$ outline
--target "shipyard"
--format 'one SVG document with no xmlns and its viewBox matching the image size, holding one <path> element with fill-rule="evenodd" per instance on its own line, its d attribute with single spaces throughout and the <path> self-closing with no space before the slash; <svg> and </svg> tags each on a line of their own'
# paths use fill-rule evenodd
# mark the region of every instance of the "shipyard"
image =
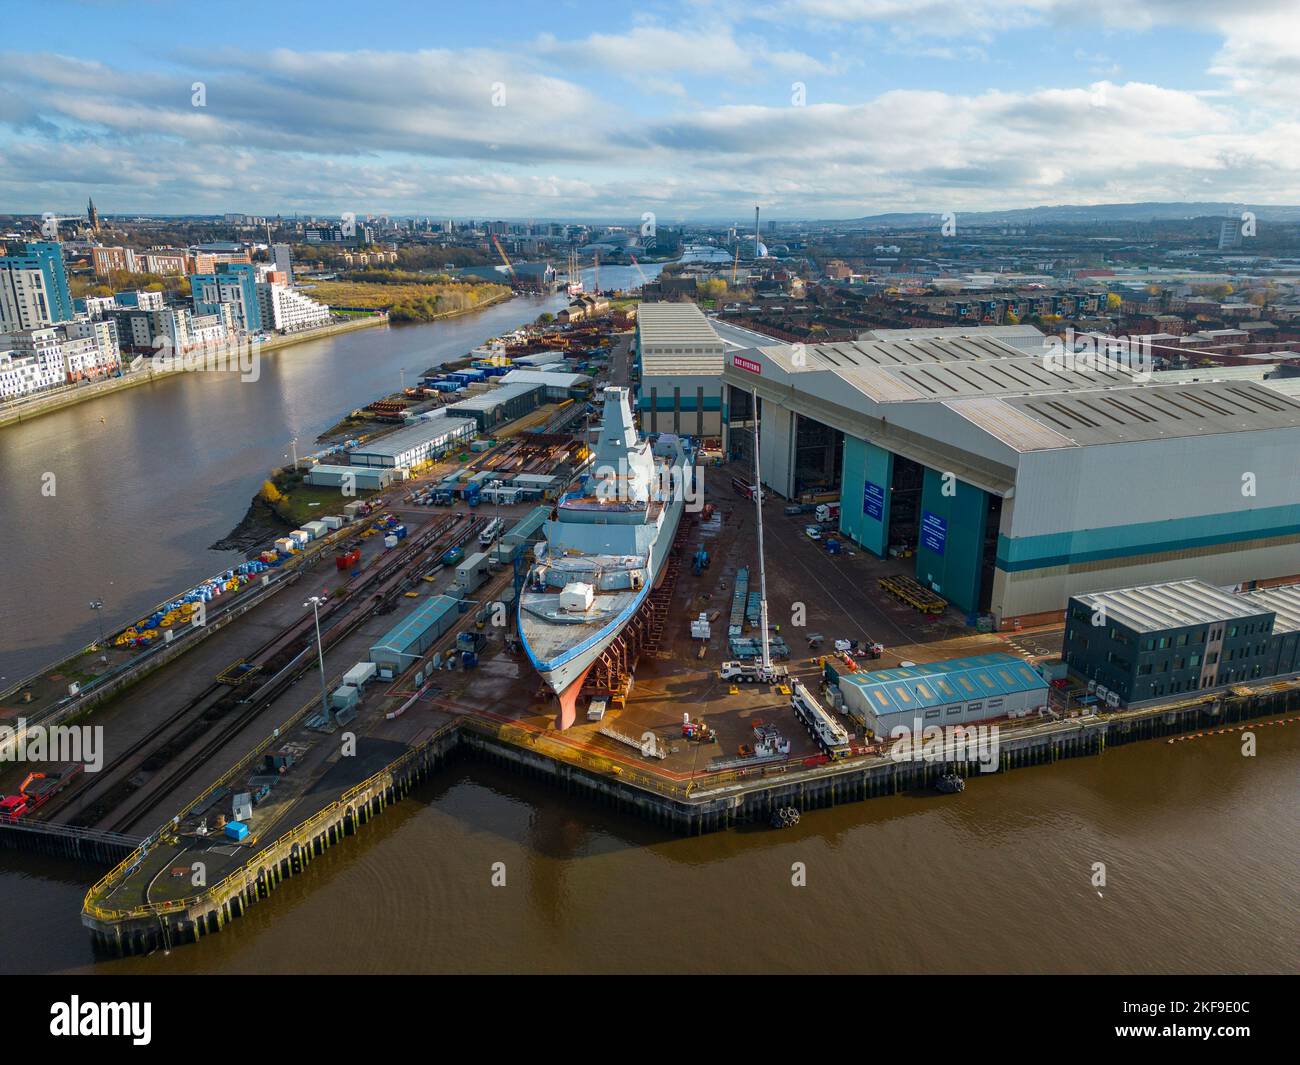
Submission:
<svg viewBox="0 0 1300 1065">
<path fill-rule="evenodd" d="M 1238 437 L 1300 440 L 1300 407 L 1266 378 L 1197 389 L 1157 371 L 1140 383 L 1118 369 L 1043 372 L 1025 341 L 946 332 L 798 349 L 707 317 L 693 304 L 645 303 L 584 322 L 518 329 L 354 412 L 270 479 L 282 513 L 303 516 L 302 524 L 88 649 L 77 661 L 28 679 L 8 693 L 28 728 L 93 723 L 109 737 L 98 773 L 69 760 L 38 775 L 0 769 L 4 845 L 78 858 L 109 868 L 87 894 L 81 921 L 106 955 L 142 953 L 211 936 L 455 760 L 489 761 L 676 834 L 791 827 L 827 807 L 906 791 L 959 797 L 982 776 L 1147 740 L 1295 723 L 1300 701 L 1300 602 L 1270 529 L 1238 520 L 1234 550 L 1199 549 L 1200 581 L 1169 582 L 1168 535 L 1115 530 L 1082 567 L 1059 558 L 1064 513 L 1052 495 L 1061 476 L 1087 482 L 1087 471 L 1037 470 L 1038 455 L 1111 463 L 1106 446 L 1150 446 L 1143 507 L 1160 510 L 1161 449 L 1195 447 L 1208 466 Z M 1149 426 L 1180 411 L 1199 420 L 1195 437 Z M 1255 463 L 1283 494 L 1297 485 Z"/>
</svg>

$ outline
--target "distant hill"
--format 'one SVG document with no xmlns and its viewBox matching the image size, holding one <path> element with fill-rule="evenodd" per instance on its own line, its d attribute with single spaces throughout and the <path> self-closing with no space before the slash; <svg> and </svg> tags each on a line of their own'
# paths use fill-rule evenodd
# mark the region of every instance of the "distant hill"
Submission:
<svg viewBox="0 0 1300 1065">
<path fill-rule="evenodd" d="M 1141 202 L 1143 203 L 1045 206 L 997 211 L 956 212 L 964 225 L 1025 225 L 1059 223 L 1089 224 L 1094 223 L 1172 221 L 1209 217 L 1239 217 L 1243 210 L 1252 211 L 1260 221 L 1300 222 L 1300 205 L 1257 205 L 1222 202 Z M 939 212 L 882 213 L 844 221 L 848 224 L 898 226 L 931 224 L 940 216 Z"/>
</svg>

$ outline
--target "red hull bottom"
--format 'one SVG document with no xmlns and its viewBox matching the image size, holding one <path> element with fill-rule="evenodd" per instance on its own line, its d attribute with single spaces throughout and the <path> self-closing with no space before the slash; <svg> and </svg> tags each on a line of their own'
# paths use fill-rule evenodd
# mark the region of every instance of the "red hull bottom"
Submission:
<svg viewBox="0 0 1300 1065">
<path fill-rule="evenodd" d="M 585 679 L 593 666 L 589 666 L 559 695 L 560 707 L 556 717 L 556 727 L 560 730 L 564 730 L 573 726 L 576 722 L 576 705 Z"/>
</svg>

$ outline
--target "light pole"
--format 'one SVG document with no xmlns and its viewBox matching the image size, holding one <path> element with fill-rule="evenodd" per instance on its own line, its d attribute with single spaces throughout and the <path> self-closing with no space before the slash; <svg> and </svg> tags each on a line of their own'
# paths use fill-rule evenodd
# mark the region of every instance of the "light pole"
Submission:
<svg viewBox="0 0 1300 1065">
<path fill-rule="evenodd" d="M 106 662 L 106 656 L 105 639 L 101 612 L 104 605 L 102 599 L 97 599 L 90 600 L 89 607 L 95 614 L 97 622 L 99 634 L 99 641 L 101 652 L 101 658 Z"/>
<path fill-rule="evenodd" d="M 295 436 L 291 441 L 291 445 L 293 466 L 293 470 L 296 472 L 298 467 L 298 461 L 296 449 L 298 438 Z"/>
<path fill-rule="evenodd" d="M 307 601 L 303 604 L 304 608 L 310 606 L 313 610 L 318 650 L 318 658 L 321 682 L 322 706 L 327 724 L 329 720 L 329 708 L 326 690 L 326 677 L 323 656 L 323 650 L 319 622 L 319 606 L 327 601 L 324 596 L 310 596 Z"/>
</svg>

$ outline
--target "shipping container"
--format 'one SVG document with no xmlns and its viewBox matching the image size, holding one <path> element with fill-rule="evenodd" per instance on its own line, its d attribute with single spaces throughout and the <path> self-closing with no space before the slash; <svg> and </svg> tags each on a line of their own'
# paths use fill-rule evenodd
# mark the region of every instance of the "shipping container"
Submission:
<svg viewBox="0 0 1300 1065">
<path fill-rule="evenodd" d="M 343 519 L 338 516 L 324 516 L 319 521 L 330 530 L 337 530 L 341 528 L 343 524 Z"/>
<path fill-rule="evenodd" d="M 346 672 L 342 679 L 342 684 L 361 689 L 375 677 L 377 670 L 375 663 L 367 661 L 358 663 Z"/>
<path fill-rule="evenodd" d="M 478 589 L 487 579 L 489 572 L 489 559 L 487 554 L 483 552 L 476 552 L 465 559 L 461 564 L 457 566 L 456 577 L 451 590 L 461 595 L 468 595 Z"/>
<path fill-rule="evenodd" d="M 344 709 L 355 706 L 359 700 L 359 690 L 355 687 L 345 684 L 336 689 L 331 693 L 330 702 L 332 707 L 336 709 Z"/>
</svg>

